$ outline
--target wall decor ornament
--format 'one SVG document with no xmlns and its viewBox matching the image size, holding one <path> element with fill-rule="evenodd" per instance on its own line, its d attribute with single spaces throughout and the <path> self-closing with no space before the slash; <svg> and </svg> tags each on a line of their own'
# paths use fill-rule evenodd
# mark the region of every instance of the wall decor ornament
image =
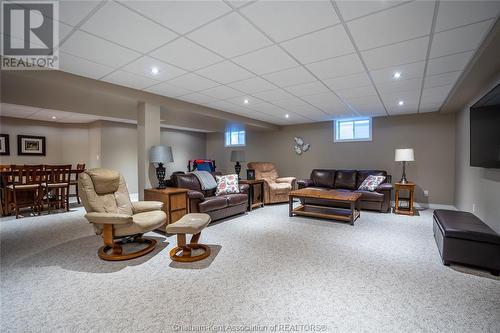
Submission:
<svg viewBox="0 0 500 333">
<path fill-rule="evenodd" d="M 294 137 L 295 144 L 294 149 L 294 150 L 296 153 L 296 154 L 300 155 L 304 152 L 306 152 L 309 150 L 310 146 L 310 144 L 305 144 L 303 138 L 299 137 Z"/>
<path fill-rule="evenodd" d="M 9 136 L 8 134 L 0 134 L 0 155 L 10 155 L 10 151 Z"/>
<path fill-rule="evenodd" d="M 18 147 L 18 155 L 27 155 L 46 156 L 46 138 L 41 136 L 17 135 Z"/>
</svg>

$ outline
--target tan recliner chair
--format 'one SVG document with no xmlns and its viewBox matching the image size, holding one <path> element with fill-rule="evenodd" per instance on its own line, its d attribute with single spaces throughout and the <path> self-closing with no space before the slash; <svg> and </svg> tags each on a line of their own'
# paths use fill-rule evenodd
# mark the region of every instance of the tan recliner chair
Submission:
<svg viewBox="0 0 500 333">
<path fill-rule="evenodd" d="M 126 184 L 122 175 L 118 171 L 107 169 L 97 168 L 82 172 L 79 176 L 78 181 L 79 194 L 87 212 L 85 216 L 88 221 L 93 224 L 97 235 L 102 235 L 105 245 L 99 249 L 98 254 L 101 259 L 114 261 L 132 259 L 146 254 L 152 251 L 156 244 L 156 240 L 142 237 L 144 233 L 151 231 L 163 225 L 166 221 L 166 215 L 162 210 L 163 202 L 151 201 L 131 202 Z M 131 241 L 146 244 L 146 247 L 136 252 L 123 253 L 122 245 Z"/>
<path fill-rule="evenodd" d="M 264 204 L 274 203 L 289 202 L 288 193 L 295 188 L 296 178 L 294 177 L 279 177 L 275 165 L 269 162 L 251 162 L 247 164 L 247 169 L 255 169 L 255 179 L 265 179 L 264 188 Z"/>
</svg>

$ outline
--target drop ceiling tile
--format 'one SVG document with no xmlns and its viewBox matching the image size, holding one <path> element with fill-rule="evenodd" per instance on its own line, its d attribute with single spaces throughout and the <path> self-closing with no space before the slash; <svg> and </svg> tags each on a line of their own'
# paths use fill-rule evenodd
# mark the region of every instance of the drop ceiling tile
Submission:
<svg viewBox="0 0 500 333">
<path fill-rule="evenodd" d="M 422 95 L 421 104 L 438 103 L 443 103 L 446 98 L 453 87 L 453 85 L 447 85 L 449 86 L 444 86 L 429 88 L 424 88 L 422 92 Z"/>
<path fill-rule="evenodd" d="M 355 42 L 360 50 L 365 50 L 422 36 L 430 34 L 430 32 L 434 9 L 434 1 L 414 1 L 414 2 L 393 8 L 365 17 L 349 22 L 348 27 L 353 37 Z"/>
<path fill-rule="evenodd" d="M 258 99 L 254 98 L 253 98 L 249 95 L 243 95 L 233 98 L 232 98 L 225 100 L 225 101 L 230 103 L 237 107 L 242 108 L 249 109 L 251 105 L 262 103 L 262 101 Z M 244 100 L 248 100 L 250 102 L 247 104 L 245 104 Z"/>
<path fill-rule="evenodd" d="M 188 74 L 175 78 L 167 82 L 173 85 L 182 88 L 189 90 L 196 91 L 194 92 L 208 89 L 216 86 L 219 84 L 211 80 L 206 79 L 198 75 L 192 73 L 188 73 Z"/>
<path fill-rule="evenodd" d="M 365 97 L 349 98 L 344 100 L 350 105 L 361 115 L 366 116 L 378 116 L 387 115 L 387 114 L 383 105 L 377 96 L 363 96 Z"/>
<path fill-rule="evenodd" d="M 147 77 L 159 81 L 165 81 L 184 74 L 187 72 L 183 70 L 153 58 L 146 56 L 144 56 L 122 68 L 124 70 L 136 74 Z M 152 74 L 151 69 L 156 67 L 159 71 L 158 74 Z"/>
<path fill-rule="evenodd" d="M 319 81 L 316 81 L 312 82 L 301 84 L 286 87 L 286 90 L 295 95 L 300 97 L 310 95 L 317 94 L 330 91 L 326 86 Z"/>
<path fill-rule="evenodd" d="M 114 2 L 108 2 L 93 15 L 81 26 L 81 30 L 86 31 L 134 50 L 142 53 L 146 53 L 159 46 L 177 37 L 173 32 Z"/>
<path fill-rule="evenodd" d="M 39 111 L 41 109 L 33 107 L 22 105 L 5 103 L 1 103 L 0 108 L 0 115 L 8 117 L 25 118 Z"/>
<path fill-rule="evenodd" d="M 331 4 L 327 1 L 260 1 L 243 8 L 241 12 L 272 38 L 278 42 L 328 26 L 339 23 L 339 20 Z"/>
<path fill-rule="evenodd" d="M 421 105 L 423 104 L 421 104 L 419 109 L 419 113 L 426 113 L 435 112 L 439 111 L 440 107 L 441 107 L 442 103 L 434 103 L 430 104 Z"/>
<path fill-rule="evenodd" d="M 224 84 L 249 78 L 255 75 L 240 67 L 228 61 L 223 62 L 219 63 L 203 69 L 197 71 L 197 74 L 213 80 L 222 84 Z"/>
<path fill-rule="evenodd" d="M 277 46 L 273 45 L 242 56 L 237 57 L 232 60 L 237 63 L 255 73 L 259 75 L 282 70 L 298 66 L 299 64 Z"/>
<path fill-rule="evenodd" d="M 365 72 L 356 74 L 344 76 L 330 79 L 323 80 L 324 83 L 328 85 L 331 89 L 335 90 L 340 89 L 345 89 L 358 87 L 371 85 L 372 84 L 368 76 Z"/>
<path fill-rule="evenodd" d="M 150 53 L 149 55 L 163 61 L 187 70 L 196 70 L 213 64 L 221 61 L 224 59 L 208 50 L 207 50 L 184 38 L 180 38 Z"/>
<path fill-rule="evenodd" d="M 396 44 L 361 52 L 364 60 L 369 70 L 373 70 L 388 67 L 416 62 L 425 60 L 427 52 L 429 40 L 429 36 L 408 41 L 403 42 Z"/>
<path fill-rule="evenodd" d="M 244 94 L 232 88 L 225 86 L 220 85 L 222 86 L 219 86 L 202 91 L 202 93 L 215 98 L 220 99 L 228 99 L 244 95 Z"/>
<path fill-rule="evenodd" d="M 358 17 L 363 16 L 386 9 L 393 6 L 404 2 L 406 1 L 363 1 L 341 0 L 337 0 L 336 2 L 341 13 L 343 18 L 347 21 Z"/>
<path fill-rule="evenodd" d="M 184 95 L 176 98 L 178 99 L 192 103 L 199 104 L 203 104 L 211 102 L 218 100 L 214 98 L 200 93 L 192 93 L 190 94 Z"/>
<path fill-rule="evenodd" d="M 140 56 L 140 54 L 134 51 L 128 49 L 81 31 L 75 31 L 64 43 L 61 47 L 60 50 L 69 54 L 83 58 L 105 65 L 115 68 L 122 66 L 132 61 Z M 95 51 L 99 49 L 99 53 Z"/>
<path fill-rule="evenodd" d="M 370 71 L 370 73 L 375 83 L 387 83 L 394 82 L 421 77 L 423 77 L 424 73 L 425 61 L 418 62 L 409 64 L 388 67 L 376 70 Z M 392 76 L 397 72 L 401 73 L 401 77 L 398 79 L 396 79 Z"/>
<path fill-rule="evenodd" d="M 188 37 L 193 40 L 217 53 L 229 58 L 269 45 L 272 42 L 238 14 L 236 13 L 231 13 L 189 34 Z"/>
<path fill-rule="evenodd" d="M 271 115 L 283 115 L 287 112 L 278 106 L 266 102 L 262 102 L 260 103 L 252 104 L 248 106 L 249 109 L 257 111 Z"/>
<path fill-rule="evenodd" d="M 276 89 L 276 86 L 259 77 L 255 77 L 248 79 L 239 81 L 228 84 L 228 86 L 232 87 L 236 89 L 244 92 L 250 94 L 268 90 Z"/>
<path fill-rule="evenodd" d="M 293 98 L 294 96 L 282 89 L 273 89 L 275 90 L 270 90 L 256 93 L 252 94 L 254 96 L 260 99 L 270 102 L 278 100 L 285 99 Z"/>
<path fill-rule="evenodd" d="M 439 74 L 447 72 L 464 70 L 469 61 L 473 57 L 474 51 L 467 52 L 431 59 L 428 60 L 427 71 L 427 75 Z"/>
<path fill-rule="evenodd" d="M 125 5 L 135 10 L 157 22 L 179 33 L 184 34 L 232 10 L 231 8 L 222 1 L 122 1 Z"/>
<path fill-rule="evenodd" d="M 495 18 L 498 14 L 500 9 L 500 1 L 479 1 L 441 1 L 439 5 L 439 10 L 436 23 L 435 31 L 438 32 L 456 27 L 473 23 L 487 19 Z"/>
<path fill-rule="evenodd" d="M 203 104 L 209 107 L 220 110 L 224 111 L 233 109 L 235 106 L 235 105 L 226 101 L 211 101 L 213 102 L 203 103 Z"/>
<path fill-rule="evenodd" d="M 476 49 L 480 44 L 488 31 L 493 21 L 494 20 L 490 20 L 459 28 L 434 34 L 430 55 L 430 58 L 432 58 Z"/>
<path fill-rule="evenodd" d="M 424 84 L 424 88 L 430 88 L 448 85 L 454 85 L 462 73 L 462 71 L 454 71 L 456 72 L 451 72 L 447 73 L 432 75 L 426 77 L 425 80 Z"/>
<path fill-rule="evenodd" d="M 364 68 L 357 54 L 352 54 L 322 61 L 313 63 L 305 66 L 310 70 L 320 79 L 326 79 L 358 73 L 363 72 Z"/>
<path fill-rule="evenodd" d="M 354 48 L 342 25 L 339 25 L 288 41 L 281 45 L 303 64 L 309 63 L 355 52 Z"/>
<path fill-rule="evenodd" d="M 272 102 L 290 112 L 298 113 L 305 116 L 308 115 L 313 115 L 326 114 L 323 111 L 297 98 L 293 98 L 291 99 L 283 100 Z"/>
<path fill-rule="evenodd" d="M 329 114 L 337 114 L 347 112 L 347 108 L 343 103 L 336 95 L 331 92 L 322 93 L 313 95 L 303 96 L 302 98 L 314 106 L 320 109 Z"/>
<path fill-rule="evenodd" d="M 81 58 L 62 52 L 58 53 L 60 58 L 59 65 L 60 70 L 66 72 L 94 79 L 98 79 L 111 72 L 115 69 L 111 67 L 103 65 Z"/>
<path fill-rule="evenodd" d="M 169 83 L 164 82 L 146 89 L 144 90 L 146 91 L 157 94 L 170 97 L 175 97 L 173 98 L 180 96 L 185 95 L 191 92 L 190 90 L 178 87 L 173 85 Z"/>
<path fill-rule="evenodd" d="M 227 0 L 228 3 L 235 8 L 239 8 L 245 5 L 255 1 L 256 0 Z"/>
<path fill-rule="evenodd" d="M 339 89 L 335 91 L 340 97 L 347 98 L 352 97 L 373 96 L 377 95 L 377 94 L 373 86 L 370 84 L 371 85 L 360 87 L 358 87 L 346 89 Z"/>
<path fill-rule="evenodd" d="M 127 72 L 123 70 L 119 70 L 112 73 L 101 79 L 104 81 L 109 82 L 128 87 L 138 89 L 143 89 L 153 85 L 159 83 L 159 81 L 155 80 L 139 75 Z"/>
<path fill-rule="evenodd" d="M 382 100 L 387 108 L 387 110 L 401 107 L 397 102 L 401 101 L 405 102 L 403 106 L 418 104 L 420 96 L 420 90 L 418 90 L 399 92 L 382 94 Z"/>
<path fill-rule="evenodd" d="M 59 1 L 59 21 L 63 22 L 72 26 L 76 26 L 83 19 L 96 7 L 100 4 L 101 1 Z"/>
<path fill-rule="evenodd" d="M 278 72 L 265 75 L 263 77 L 268 80 L 281 87 L 285 87 L 287 86 L 299 84 L 301 83 L 312 82 L 316 80 L 309 72 L 302 67 L 296 67 L 294 68 L 285 70 Z"/>
<path fill-rule="evenodd" d="M 417 78 L 404 80 L 399 80 L 391 82 L 381 83 L 376 84 L 377 88 L 381 94 L 404 92 L 405 91 L 415 91 L 421 89 L 422 80 L 422 76 Z"/>
<path fill-rule="evenodd" d="M 411 102 L 413 103 L 408 103 L 402 106 L 397 106 L 399 105 L 393 106 L 387 106 L 387 108 L 389 115 L 394 115 L 411 114 L 418 113 L 418 102 Z"/>
</svg>

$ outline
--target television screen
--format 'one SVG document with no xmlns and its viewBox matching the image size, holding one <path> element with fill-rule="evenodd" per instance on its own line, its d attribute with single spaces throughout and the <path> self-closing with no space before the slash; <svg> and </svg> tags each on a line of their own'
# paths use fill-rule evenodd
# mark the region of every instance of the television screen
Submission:
<svg viewBox="0 0 500 333">
<path fill-rule="evenodd" d="M 485 96 L 477 103 L 471 107 L 470 112 L 470 162 L 471 166 L 487 168 L 500 168 L 500 89 L 498 86 Z"/>
</svg>

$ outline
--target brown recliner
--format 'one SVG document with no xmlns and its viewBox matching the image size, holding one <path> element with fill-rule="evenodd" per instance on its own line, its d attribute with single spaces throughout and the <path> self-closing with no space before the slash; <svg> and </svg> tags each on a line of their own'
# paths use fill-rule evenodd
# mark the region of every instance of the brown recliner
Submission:
<svg viewBox="0 0 500 333">
<path fill-rule="evenodd" d="M 288 202 L 288 193 L 295 188 L 296 178 L 294 177 L 279 177 L 277 170 L 274 164 L 269 162 L 249 162 L 246 168 L 255 170 L 255 178 L 264 180 L 264 204 Z"/>
<path fill-rule="evenodd" d="M 78 178 L 79 195 L 87 212 L 85 217 L 89 222 L 93 223 L 96 234 L 102 235 L 105 245 L 99 249 L 98 254 L 101 259 L 114 261 L 132 259 L 146 254 L 152 251 L 156 244 L 156 240 L 142 237 L 143 234 L 160 227 L 166 222 L 166 214 L 162 211 L 163 203 L 156 201 L 149 201 L 131 202 L 124 178 L 118 171 L 100 168 L 83 171 Z M 137 252 L 124 253 L 121 245 L 131 241 L 148 245 Z"/>
</svg>

